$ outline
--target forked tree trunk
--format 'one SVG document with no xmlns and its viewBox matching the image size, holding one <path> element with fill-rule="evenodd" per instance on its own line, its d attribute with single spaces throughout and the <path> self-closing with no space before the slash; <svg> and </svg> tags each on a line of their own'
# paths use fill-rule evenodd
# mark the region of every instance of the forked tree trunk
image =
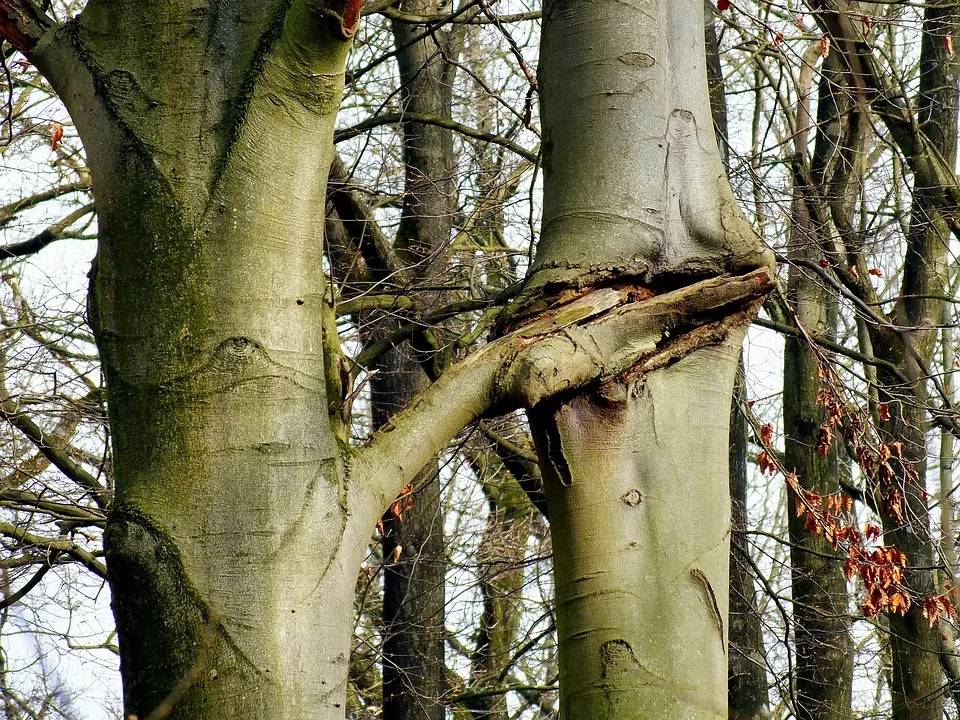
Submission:
<svg viewBox="0 0 960 720">
<path fill-rule="evenodd" d="M 727 481 L 728 421 L 733 380 L 747 315 L 717 319 L 694 332 L 713 333 L 715 342 L 691 352 L 682 335 L 660 363 L 638 369 L 595 390 L 541 404 L 530 415 L 544 474 L 554 548 L 562 715 L 567 718 L 727 717 L 727 568 L 730 525 Z M 767 263 L 753 232 L 733 201 L 713 135 L 705 71 L 702 0 L 626 4 L 614 1 L 547 0 L 544 10 L 539 78 L 544 130 L 544 216 L 531 285 L 549 288 L 623 283 L 657 291 L 730 269 Z"/>
</svg>

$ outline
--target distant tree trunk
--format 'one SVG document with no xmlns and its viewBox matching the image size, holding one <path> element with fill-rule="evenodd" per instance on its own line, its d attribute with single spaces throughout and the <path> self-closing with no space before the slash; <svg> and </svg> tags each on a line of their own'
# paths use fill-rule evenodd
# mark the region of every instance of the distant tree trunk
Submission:
<svg viewBox="0 0 960 720">
<path fill-rule="evenodd" d="M 544 477 L 555 557 L 561 712 L 567 718 L 727 717 L 726 657 L 729 506 L 727 468 L 730 402 L 740 343 L 752 309 L 743 308 L 671 340 L 660 364 L 643 366 L 596 389 L 538 405 L 530 414 Z M 539 77 L 543 122 L 544 209 L 541 238 L 529 286 L 544 288 L 629 284 L 641 295 L 735 269 L 760 266 L 768 261 L 732 197 L 713 136 L 704 57 L 703 0 L 647 3 L 642 11 L 621 2 L 546 1 L 544 11 Z M 603 133 L 588 130 L 597 116 L 606 119 Z"/>
<path fill-rule="evenodd" d="M 747 496 L 748 489 L 747 470 L 748 422 L 742 408 L 747 403 L 742 361 L 735 381 L 730 430 L 730 468 L 731 522 L 730 585 L 728 689 L 728 712 L 730 720 L 760 720 L 768 715 L 768 689 L 761 621 L 754 599 L 755 588 L 752 569 L 749 563 L 749 546 L 745 533 L 748 527 Z"/>
<path fill-rule="evenodd" d="M 796 674 L 795 691 L 797 717 L 801 720 L 842 720 L 851 716 L 853 653 L 844 560 L 824 537 L 806 527 L 806 517 L 794 513 L 795 495 L 787 503 L 791 567 Z M 836 72 L 836 60 L 825 59 L 819 84 L 818 116 L 813 161 L 808 161 L 807 142 L 810 131 L 809 103 L 812 92 L 812 64 L 820 52 L 815 47 L 802 71 L 796 132 L 797 162 L 788 253 L 789 260 L 819 262 L 829 247 L 820 238 L 833 232 L 832 225 L 813 219 L 810 204 L 819 202 L 818 193 L 824 192 L 823 207 L 831 207 L 843 216 L 843 228 L 849 227 L 852 210 L 848 180 L 855 171 L 848 163 L 861 152 L 862 143 L 856 117 L 837 89 L 845 76 Z M 796 474 L 803 489 L 825 496 L 840 493 L 838 450 L 835 443 L 821 443 L 820 436 L 829 419 L 818 397 L 823 383 L 818 358 L 803 337 L 789 336 L 785 340 L 783 411 L 786 470 Z M 806 269 L 792 263 L 788 276 L 787 302 L 797 323 L 809 334 L 830 338 L 836 334 L 836 301 Z M 835 151 L 842 146 L 849 156 Z"/>
<path fill-rule="evenodd" d="M 902 380 L 883 368 L 879 370 L 880 400 L 888 404 L 891 419 L 882 425 L 884 440 L 902 442 L 903 462 L 895 465 L 897 474 L 891 485 L 877 488 L 881 507 L 895 491 L 902 499 L 902 518 L 883 512 L 885 542 L 907 554 L 907 568 L 930 568 L 935 562 L 926 488 L 927 458 L 927 411 L 922 401 L 927 395 L 927 381 L 920 367 L 932 365 L 936 335 L 934 328 L 942 316 L 943 301 L 939 299 L 947 285 L 947 254 L 950 232 L 939 187 L 914 186 L 901 295 L 895 307 L 893 323 L 913 329 L 902 335 L 887 327 L 871 327 L 876 356 L 894 362 L 912 383 L 905 388 Z M 927 3 L 922 32 L 919 93 L 917 101 L 919 127 L 932 148 L 953 169 L 956 159 L 960 64 L 948 51 L 942 38 L 955 36 L 960 26 L 953 3 L 936 0 Z M 942 716 L 944 678 L 939 659 L 937 630 L 923 617 L 920 602 L 915 602 L 905 615 L 889 614 L 893 659 L 892 692 L 894 720 L 935 720 Z M 906 580 L 916 601 L 937 593 L 932 572 L 926 569 L 908 570 Z"/>
<path fill-rule="evenodd" d="M 383 716 L 385 720 L 444 720 L 443 699 L 447 679 L 444 658 L 445 552 L 439 467 L 435 461 L 422 470 L 414 481 L 413 507 L 399 519 L 388 513 L 383 518 L 384 536 L 382 546 L 384 560 Z M 394 248 L 399 258 L 407 264 L 404 293 L 417 297 L 415 286 L 431 279 L 442 281 L 453 222 L 455 162 L 452 131 L 432 125 L 403 121 L 405 178 L 403 208 Z M 449 34 L 440 30 L 423 38 L 423 26 L 394 21 L 393 28 L 404 111 L 416 115 L 450 118 L 454 66 L 448 61 Z M 377 365 L 378 373 L 371 382 L 371 405 L 375 427 L 382 425 L 430 383 L 419 361 L 431 362 L 424 349 L 404 345 L 388 351 Z M 415 0 L 404 4 L 407 11 L 428 16 L 436 11 L 437 0 Z M 393 310 L 378 322 L 381 335 L 397 328 Z M 424 308 L 439 298 L 434 294 L 419 297 Z"/>
<path fill-rule="evenodd" d="M 731 720 L 760 720 L 767 712 L 768 692 L 761 622 L 754 600 L 755 587 L 749 561 L 749 546 L 745 535 L 748 525 L 747 499 L 748 487 L 747 463 L 749 427 L 743 409 L 747 403 L 742 352 L 733 391 L 729 437 L 729 483 L 731 503 L 731 525 L 729 603 L 728 715 Z M 719 150 L 725 167 L 729 170 L 729 148 L 727 142 L 727 109 L 713 3 L 704 0 L 706 58 L 711 111 Z"/>
<path fill-rule="evenodd" d="M 489 513 L 479 556 L 480 570 L 479 580 L 483 605 L 471 673 L 471 685 L 479 688 L 505 686 L 512 654 L 515 650 L 521 617 L 520 605 L 524 583 L 524 564 L 532 514 L 536 512 L 523 492 L 502 467 L 484 480 L 485 492 L 488 499 Z M 470 717 L 479 720 L 504 720 L 508 717 L 506 694 L 479 695 L 468 702 Z"/>
</svg>

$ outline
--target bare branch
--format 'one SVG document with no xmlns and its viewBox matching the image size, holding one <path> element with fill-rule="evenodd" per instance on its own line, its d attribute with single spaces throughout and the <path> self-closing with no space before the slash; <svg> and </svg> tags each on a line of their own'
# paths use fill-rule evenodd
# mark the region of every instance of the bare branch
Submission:
<svg viewBox="0 0 960 720">
<path fill-rule="evenodd" d="M 22 242 L 0 247 L 0 259 L 33 255 L 52 243 L 62 238 L 67 229 L 82 218 L 95 210 L 94 204 L 90 203 L 72 212 L 62 219 L 28 240 Z"/>
<path fill-rule="evenodd" d="M 404 122 L 415 122 L 449 129 L 469 137 L 499 145 L 510 150 L 532 164 L 537 163 L 539 153 L 530 151 L 507 138 L 471 127 L 451 119 L 440 116 L 409 113 L 387 113 L 371 117 L 351 127 L 335 131 L 333 142 L 337 143 L 350 139 L 376 127 Z"/>
</svg>

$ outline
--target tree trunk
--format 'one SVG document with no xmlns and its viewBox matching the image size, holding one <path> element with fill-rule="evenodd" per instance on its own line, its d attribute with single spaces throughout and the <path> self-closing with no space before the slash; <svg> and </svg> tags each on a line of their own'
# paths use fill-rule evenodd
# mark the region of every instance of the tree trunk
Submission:
<svg viewBox="0 0 960 720">
<path fill-rule="evenodd" d="M 503 686 L 510 669 L 509 664 L 515 651 L 521 618 L 521 605 L 524 582 L 524 563 L 533 510 L 527 498 L 505 471 L 501 470 L 483 480 L 488 501 L 489 514 L 480 550 L 480 585 L 483 607 L 471 669 L 471 686 L 480 689 Z M 480 695 L 467 701 L 470 717 L 479 720 L 508 720 L 506 693 Z"/>
<path fill-rule="evenodd" d="M 44 47 L 42 63 L 67 64 L 66 78 L 51 71 L 85 141 L 98 204 L 101 241 L 91 285 L 90 310 L 107 381 L 115 464 L 116 501 L 104 535 L 120 648 L 126 714 L 142 718 L 164 711 L 172 718 L 342 718 L 355 575 L 370 528 L 348 526 L 340 453 L 328 425 L 322 350 L 323 252 L 316 210 L 322 206 L 333 131 L 356 2 L 320 3 L 264 3 L 225 16 L 158 3 L 147 6 L 94 2 L 59 34 L 67 41 Z"/>
<path fill-rule="evenodd" d="M 914 384 L 905 390 L 902 382 L 883 370 L 878 374 L 881 401 L 888 403 L 891 419 L 882 426 L 885 440 L 902 442 L 903 461 L 895 466 L 897 476 L 890 485 L 877 489 L 882 503 L 895 491 L 902 497 L 902 519 L 885 512 L 883 518 L 885 541 L 907 555 L 907 583 L 916 600 L 936 594 L 935 580 L 928 568 L 934 564 L 934 548 L 926 493 L 927 447 L 926 437 L 927 411 L 919 399 L 926 397 L 926 381 L 921 366 L 929 367 L 933 359 L 936 331 L 932 329 L 942 317 L 943 301 L 939 299 L 947 285 L 947 252 L 950 232 L 938 200 L 941 188 L 916 186 L 914 191 L 901 297 L 894 310 L 894 323 L 914 330 L 899 335 L 887 328 L 875 328 L 873 343 L 877 356 L 895 363 Z M 960 66 L 941 39 L 952 36 L 959 29 L 954 8 L 949 2 L 934 1 L 926 4 L 921 45 L 920 87 L 917 102 L 919 126 L 930 145 L 952 169 L 956 156 Z M 915 602 L 905 615 L 889 614 L 893 659 L 892 693 L 894 720 L 934 720 L 942 716 L 944 677 L 940 664 L 937 631 L 923 616 L 920 602 Z"/>
<path fill-rule="evenodd" d="M 414 479 L 413 507 L 403 513 L 402 520 L 388 512 L 384 517 L 383 555 L 386 563 L 384 575 L 383 711 L 385 720 L 442 720 L 445 714 L 442 699 L 445 688 L 444 640 L 444 594 L 445 562 L 439 467 L 433 461 Z M 413 285 L 426 279 L 442 278 L 453 221 L 455 160 L 451 130 L 435 126 L 403 121 L 405 182 L 403 208 L 394 247 L 401 258 L 411 264 L 405 275 Z M 422 38 L 424 27 L 403 22 L 393 22 L 404 111 L 416 115 L 450 118 L 454 67 L 448 59 L 447 33 L 440 31 Z M 375 428 L 383 424 L 430 383 L 418 360 L 429 360 L 414 348 L 403 346 L 388 351 L 376 366 L 380 371 L 371 382 L 371 406 Z M 404 4 L 407 11 L 427 15 L 436 11 L 436 0 L 417 0 Z M 397 328 L 393 310 L 379 321 L 381 335 Z M 406 294 L 419 298 L 421 307 L 429 310 L 428 300 L 407 287 Z"/>
<path fill-rule="evenodd" d="M 851 716 L 853 651 L 843 559 L 828 541 L 806 526 L 806 518 L 794 513 L 795 495 L 786 503 L 789 528 L 796 672 L 795 691 L 797 717 L 801 720 L 841 720 Z M 812 92 L 812 71 L 802 71 L 797 125 L 797 162 L 802 171 L 796 174 L 788 254 L 791 261 L 803 260 L 817 262 L 827 253 L 819 238 L 832 232 L 831 227 L 816 224 L 808 206 L 814 201 L 816 190 L 803 180 L 810 177 L 817 186 L 826 185 L 831 202 L 844 215 L 843 227 L 849 227 L 853 206 L 845 180 L 852 174 L 843 157 L 834 158 L 835 147 L 847 147 L 854 157 L 862 149 L 848 103 L 840 101 L 834 89 L 844 76 L 827 66 L 837 62 L 826 59 L 821 74 L 814 156 L 811 169 L 807 171 L 807 140 L 810 130 L 809 99 Z M 825 497 L 840 493 L 838 453 L 836 444 L 821 442 L 821 434 L 828 423 L 827 414 L 818 397 L 823 383 L 818 358 L 804 337 L 788 336 L 785 340 L 783 415 L 786 470 L 797 475 L 802 488 Z M 836 301 L 806 269 L 791 264 L 788 279 L 787 301 L 796 323 L 808 334 L 830 338 L 836 335 Z M 841 145 L 843 138 L 854 139 Z"/>
<path fill-rule="evenodd" d="M 737 314 L 692 331 L 713 334 L 713 342 L 690 352 L 690 335 L 681 336 L 660 365 L 635 371 L 595 390 L 540 404 L 530 415 L 545 480 L 555 557 L 561 712 L 567 718 L 727 717 L 726 639 L 729 500 L 727 484 L 728 420 L 734 373 L 747 316 Z M 704 62 L 703 1 L 645 3 L 642 11 L 609 0 L 589 3 L 556 0 L 545 2 L 539 79 L 544 129 L 544 209 L 541 238 L 528 287 L 542 287 L 618 283 L 635 285 L 640 294 L 768 261 L 732 199 L 713 136 Z M 597 117 L 604 117 L 604 131 L 594 132 Z"/>
<path fill-rule="evenodd" d="M 731 522 L 730 582 L 728 690 L 728 713 L 730 720 L 760 720 L 768 715 L 768 685 L 761 620 L 754 598 L 755 590 L 753 571 L 749 563 L 749 546 L 745 534 L 748 526 L 747 497 L 748 492 L 747 469 L 748 424 L 742 408 L 746 402 L 746 391 L 741 360 L 734 388 L 734 394 L 731 412 L 729 470 L 730 474 Z"/>
</svg>

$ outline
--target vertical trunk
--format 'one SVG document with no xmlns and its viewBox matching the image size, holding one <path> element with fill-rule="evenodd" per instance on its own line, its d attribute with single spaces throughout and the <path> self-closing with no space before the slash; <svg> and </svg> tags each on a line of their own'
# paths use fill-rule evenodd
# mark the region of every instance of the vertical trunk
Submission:
<svg viewBox="0 0 960 720">
<path fill-rule="evenodd" d="M 742 353 L 741 352 L 732 400 L 729 445 L 729 484 L 731 503 L 731 524 L 729 602 L 728 714 L 731 720 L 760 720 L 767 712 L 768 692 L 761 622 L 754 600 L 755 587 L 749 561 L 749 547 L 744 533 L 748 526 L 747 498 L 748 488 L 747 462 L 749 431 L 747 419 L 743 411 L 747 397 Z M 727 130 L 727 109 L 713 4 L 707 0 L 704 4 L 706 57 L 711 111 L 716 136 L 724 166 L 728 168 L 729 150 L 726 142 Z"/>
<path fill-rule="evenodd" d="M 104 537 L 121 652 L 125 714 L 143 718 L 155 713 L 184 720 L 342 718 L 353 582 L 368 528 L 348 527 L 338 452 L 327 418 L 321 341 L 322 249 L 316 216 L 324 201 L 324 185 L 351 27 L 343 26 L 346 1 L 262 3 L 220 15 L 163 3 L 135 5 L 94 1 L 60 35 L 84 59 L 60 90 L 87 147 L 100 218 L 100 246 L 91 285 L 90 312 L 107 381 L 115 463 L 116 501 Z"/>
<path fill-rule="evenodd" d="M 731 412 L 729 470 L 730 474 L 731 518 L 732 531 L 730 561 L 730 582 L 728 692 L 728 715 L 731 720 L 759 720 L 767 716 L 768 688 L 761 621 L 754 600 L 755 587 L 751 568 L 748 562 L 749 548 L 745 534 L 748 525 L 747 502 L 747 459 L 748 425 L 746 417 L 741 409 L 746 402 L 746 392 L 741 359 L 734 388 L 734 394 Z"/>
<path fill-rule="evenodd" d="M 786 506 L 789 526 L 796 672 L 795 691 L 797 717 L 801 720 L 841 720 L 851 715 L 853 660 L 846 581 L 842 561 L 828 541 L 805 526 L 805 519 L 793 512 L 795 497 Z M 819 437 L 829 418 L 817 398 L 822 384 L 817 358 L 803 337 L 788 336 L 785 341 L 783 412 L 786 470 L 796 473 L 803 488 L 825 497 L 840 492 L 838 455 L 835 443 L 824 447 Z M 852 124 L 848 104 L 840 102 L 834 89 L 843 76 L 828 66 L 836 60 L 826 60 L 819 85 L 818 120 L 812 171 L 798 173 L 794 190 L 788 258 L 817 262 L 826 252 L 819 238 L 831 228 L 814 223 L 808 203 L 815 202 L 816 188 L 806 187 L 802 178 L 809 177 L 834 189 L 843 187 L 842 178 L 849 175 L 842 158 L 834 158 L 829 150 L 836 147 Z M 798 324 L 807 332 L 827 338 L 836 335 L 836 302 L 808 272 L 792 264 L 789 272 L 787 301 Z M 806 165 L 809 115 L 807 108 L 812 85 L 806 85 L 802 72 L 798 115 L 798 165 Z M 852 207 L 841 191 L 834 203 Z"/>
<path fill-rule="evenodd" d="M 721 718 L 727 715 L 726 635 L 729 514 L 727 463 L 730 401 L 739 348 L 749 309 L 677 337 L 661 360 L 599 388 L 535 407 L 530 415 L 545 480 L 555 558 L 561 711 L 564 718 Z M 617 282 L 660 287 L 767 262 L 733 200 L 713 136 L 704 62 L 703 0 L 642 3 L 640 9 L 610 0 L 594 2 L 545 1 L 539 77 L 543 116 L 544 216 L 531 285 L 537 287 Z"/>
<path fill-rule="evenodd" d="M 931 568 L 934 558 L 929 514 L 926 498 L 927 447 L 925 430 L 927 419 L 923 399 L 926 395 L 926 379 L 921 376 L 916 357 L 929 366 L 933 358 L 936 325 L 942 316 L 942 300 L 937 299 L 945 289 L 949 227 L 938 209 L 940 188 L 915 187 L 903 274 L 902 299 L 897 303 L 894 322 L 913 329 L 907 336 L 917 355 L 904 346 L 904 338 L 878 329 L 873 340 L 876 354 L 897 364 L 912 382 L 910 389 L 882 370 L 878 375 L 881 401 L 889 404 L 891 419 L 882 426 L 885 439 L 902 442 L 903 459 L 891 484 L 877 489 L 882 501 L 895 492 L 902 498 L 903 520 L 886 513 L 884 517 L 885 542 L 906 553 L 908 568 Z M 926 4 L 921 48 L 920 87 L 917 101 L 919 126 L 933 148 L 941 154 L 949 168 L 955 164 L 957 139 L 958 65 L 941 38 L 955 35 L 959 26 L 951 3 L 936 1 Z M 894 720 L 932 720 L 941 716 L 944 677 L 939 663 L 937 633 L 922 616 L 921 604 L 915 602 L 904 616 L 890 614 L 891 645 L 893 654 L 892 696 Z M 935 583 L 930 570 L 918 569 L 907 572 L 906 580 L 916 599 L 935 594 Z"/>
<path fill-rule="evenodd" d="M 525 496 L 505 472 L 500 472 L 501 477 L 488 478 L 484 484 L 488 486 L 489 514 L 480 551 L 480 581 L 483 606 L 471 673 L 471 685 L 478 688 L 502 686 L 514 650 L 520 625 L 520 605 L 524 582 L 524 560 L 529 532 L 532 507 Z M 471 716 L 477 720 L 507 720 L 506 694 L 477 696 L 468 703 Z"/>
<path fill-rule="evenodd" d="M 414 480 L 413 507 L 405 511 L 401 520 L 389 513 L 384 516 L 382 550 L 385 563 L 383 583 L 383 716 L 388 720 L 442 720 L 444 713 L 442 701 L 445 685 L 444 645 L 444 581 L 445 573 L 443 515 L 441 510 L 439 469 L 436 460 L 425 467 Z M 371 405 L 375 426 L 380 426 L 428 384 L 421 368 L 400 350 L 394 350 L 378 363 L 379 373 L 371 388 Z"/>
<path fill-rule="evenodd" d="M 384 575 L 383 711 L 385 720 L 443 720 L 442 698 L 445 687 L 444 642 L 444 546 L 439 469 L 436 461 L 423 469 L 414 482 L 416 490 L 413 507 L 404 513 L 402 521 L 388 513 L 384 519 L 383 554 L 388 563 Z M 394 245 L 400 257 L 411 264 L 408 275 L 413 284 L 442 273 L 452 225 L 455 162 L 451 131 L 422 123 L 403 122 L 405 177 L 404 200 L 400 224 Z M 450 118 L 452 67 L 444 53 L 442 32 L 419 39 L 424 27 L 396 21 L 393 26 L 404 111 L 416 114 Z M 413 348 L 401 347 L 390 351 L 378 364 L 379 373 L 372 382 L 371 406 L 375 426 L 379 426 L 430 383 Z M 404 4 L 407 11 L 428 15 L 436 11 L 436 0 L 417 0 Z M 387 320 L 382 329 L 395 329 L 395 323 Z M 397 562 L 391 562 L 395 551 L 399 553 Z"/>
</svg>

